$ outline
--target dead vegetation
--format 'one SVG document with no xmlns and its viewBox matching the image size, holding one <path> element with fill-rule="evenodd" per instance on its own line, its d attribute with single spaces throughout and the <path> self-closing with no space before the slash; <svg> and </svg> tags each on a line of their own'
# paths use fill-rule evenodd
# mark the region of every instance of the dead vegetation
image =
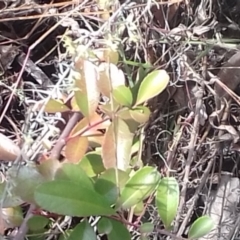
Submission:
<svg viewBox="0 0 240 240">
<path fill-rule="evenodd" d="M 24 157 L 17 159 L 16 164 L 20 161 L 39 161 L 53 149 L 52 155 L 59 158 L 62 146 L 57 145 L 59 137 L 71 117 L 57 114 L 48 114 L 36 108 L 36 103 L 53 95 L 66 97 L 71 91 L 67 76 L 72 63 L 65 52 L 63 44 L 63 37 L 70 36 L 85 45 L 98 48 L 102 46 L 104 39 L 118 42 L 122 58 L 129 61 L 129 67 L 123 61 L 118 64 L 123 71 L 129 84 L 136 78 L 141 64 L 148 64 L 148 70 L 165 69 L 170 76 L 170 84 L 164 92 L 149 102 L 152 114 L 145 128 L 145 137 L 142 157 L 144 164 L 155 165 L 163 175 L 176 177 L 181 187 L 180 205 L 174 226 L 173 232 L 179 239 L 186 237 L 186 232 L 190 223 L 203 214 L 210 214 L 225 232 L 215 233 L 207 239 L 234 239 L 238 234 L 238 195 L 229 182 L 237 181 L 235 188 L 239 187 L 239 111 L 240 55 L 238 51 L 240 32 L 239 18 L 240 8 L 238 1 L 219 0 L 215 1 L 206 0 L 183 1 L 179 0 L 169 1 L 74 1 L 18 1 L 0 1 L 0 85 L 1 91 L 0 98 L 1 106 L 0 125 L 1 133 L 16 143 L 19 148 L 15 155 L 19 156 L 18 151 L 24 149 Z M 210 202 L 223 184 L 229 186 L 224 190 L 232 194 L 231 203 L 222 202 L 218 202 L 216 209 L 226 206 L 233 208 L 231 218 L 227 224 L 229 230 L 216 214 Z M 164 239 L 166 234 L 174 238 L 170 233 L 163 232 L 160 221 L 154 218 L 154 211 L 149 211 L 149 218 L 158 223 L 160 228 L 153 235 L 158 239 Z M 1 151 L 2 171 L 5 172 L 10 159 Z M 225 220 L 230 217 L 223 213 Z M 75 116 L 77 121 L 81 116 Z M 53 235 L 47 239 L 54 239 Z M 7 235 L 8 230 L 4 229 Z"/>
</svg>

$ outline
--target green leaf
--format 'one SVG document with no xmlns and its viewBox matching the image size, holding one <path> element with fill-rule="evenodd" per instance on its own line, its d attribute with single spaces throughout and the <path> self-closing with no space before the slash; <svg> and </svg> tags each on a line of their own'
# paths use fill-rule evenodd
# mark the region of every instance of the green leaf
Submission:
<svg viewBox="0 0 240 240">
<path fill-rule="evenodd" d="M 53 180 L 53 181 L 44 183 L 39 186 L 35 191 L 35 199 L 38 205 L 43 208 L 49 211 L 64 215 L 85 217 L 93 215 L 111 215 L 115 213 L 115 212 L 109 205 L 107 200 L 95 191 L 82 184 L 78 184 L 68 181 Z"/>
<path fill-rule="evenodd" d="M 48 113 L 52 113 L 63 112 L 70 111 L 70 109 L 60 100 L 54 99 L 50 99 L 45 106 L 44 111 Z"/>
<path fill-rule="evenodd" d="M 36 216 L 31 217 L 28 221 L 27 223 L 28 227 L 28 229 L 32 232 L 42 232 L 46 230 L 44 228 L 48 225 L 50 221 L 47 217 L 35 215 Z"/>
<path fill-rule="evenodd" d="M 112 227 L 112 231 L 108 234 L 108 240 L 131 240 L 131 236 L 129 232 L 125 226 L 120 222 L 112 219 L 109 219 L 111 223 Z"/>
<path fill-rule="evenodd" d="M 188 236 L 191 239 L 196 239 L 202 237 L 207 234 L 212 230 L 214 226 L 214 222 L 213 221 L 209 216 L 205 215 L 197 219 L 192 225 L 189 231 Z"/>
<path fill-rule="evenodd" d="M 112 226 L 111 222 L 108 218 L 104 217 L 102 217 L 99 221 L 97 225 L 98 232 L 101 234 L 109 234 L 112 230 Z"/>
<path fill-rule="evenodd" d="M 97 240 L 97 238 L 96 234 L 91 226 L 87 221 L 82 221 L 84 222 L 79 223 L 74 229 L 71 233 L 69 237 L 68 236 L 68 240 Z"/>
<path fill-rule="evenodd" d="M 69 181 L 73 182 L 77 184 L 81 184 L 85 186 L 85 187 L 89 189 L 93 189 L 94 188 L 92 179 L 90 179 L 82 168 L 78 165 L 73 164 L 69 163 L 64 163 L 57 171 L 55 176 L 55 180 L 60 180 Z"/>
<path fill-rule="evenodd" d="M 41 175 L 36 166 L 35 163 L 28 163 L 28 165 L 20 167 L 16 166 L 13 166 L 8 172 L 8 176 L 11 180 L 9 181 L 14 185 L 12 190 L 14 194 L 14 195 L 18 196 L 23 200 L 29 203 L 31 203 L 35 204 L 34 197 L 34 191 L 38 185 L 39 186 L 42 183 L 46 181 L 44 177 Z"/>
<path fill-rule="evenodd" d="M 89 177 L 93 177 L 97 175 L 98 174 L 102 173 L 105 169 L 103 165 L 102 158 L 100 154 L 96 152 L 91 152 L 87 154 L 82 158 L 82 159 L 78 165 L 84 170 Z"/>
<path fill-rule="evenodd" d="M 96 180 L 95 187 L 96 190 L 109 201 L 109 205 L 111 205 L 115 203 L 119 195 L 119 188 L 117 187 L 116 176 L 116 171 L 118 171 L 118 185 L 120 188 L 124 188 L 123 187 L 129 178 L 128 174 L 125 172 L 120 170 L 112 169 L 108 169 Z"/>
<path fill-rule="evenodd" d="M 136 104 L 134 105 L 138 105 L 154 97 L 162 92 L 167 86 L 169 82 L 169 76 L 165 70 L 155 70 L 147 75 L 143 80 L 139 88 L 137 97 Z"/>
<path fill-rule="evenodd" d="M 134 215 L 139 216 L 141 216 L 145 210 L 144 204 L 142 200 L 141 202 L 140 202 L 135 205 L 133 210 L 134 214 Z"/>
<path fill-rule="evenodd" d="M 135 173 L 128 181 L 125 186 L 123 190 L 120 198 L 118 204 L 120 204 L 122 208 L 126 209 L 131 207 L 133 206 L 150 196 L 156 188 L 160 180 L 160 175 L 156 168 L 151 167 L 147 166 L 142 168 Z"/>
<path fill-rule="evenodd" d="M 158 187 L 156 197 L 156 205 L 158 209 L 158 212 L 164 224 L 166 229 L 168 229 L 171 225 L 171 224 L 175 217 L 177 212 L 179 201 L 179 188 L 178 183 L 175 178 L 171 177 L 166 177 L 161 180 L 161 181 Z"/>
<path fill-rule="evenodd" d="M 130 89 L 124 85 L 119 85 L 121 86 L 117 86 L 114 90 L 113 88 L 113 97 L 117 103 L 118 103 L 122 106 L 126 106 L 130 107 L 131 106 L 133 101 L 133 97 Z"/>
<path fill-rule="evenodd" d="M 140 232 L 143 233 L 149 233 L 153 232 L 154 228 L 154 224 L 149 222 L 145 223 L 143 223 L 140 227 Z"/>
</svg>

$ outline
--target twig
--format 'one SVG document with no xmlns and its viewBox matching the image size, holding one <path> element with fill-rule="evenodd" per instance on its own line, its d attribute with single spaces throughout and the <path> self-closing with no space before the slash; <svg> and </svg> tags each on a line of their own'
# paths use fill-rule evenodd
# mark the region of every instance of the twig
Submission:
<svg viewBox="0 0 240 240">
<path fill-rule="evenodd" d="M 33 215 L 32 213 L 35 208 L 35 205 L 31 204 L 25 217 L 23 220 L 23 221 L 15 237 L 14 236 L 14 240 L 24 240 L 26 234 L 28 230 L 27 221 L 28 223 L 28 221 Z"/>
<path fill-rule="evenodd" d="M 74 113 L 68 122 L 65 128 L 62 133 L 57 142 L 53 148 L 50 155 L 50 158 L 57 159 L 59 159 L 61 151 L 64 146 L 66 142 L 66 139 L 70 133 L 73 128 L 76 124 L 83 116 L 81 113 L 77 112 L 78 113 Z"/>
<path fill-rule="evenodd" d="M 198 134 L 199 128 L 199 119 L 200 111 L 202 104 L 202 94 L 198 93 L 196 97 L 197 98 L 196 105 L 195 117 L 193 125 L 193 128 L 189 145 L 189 150 L 187 159 L 186 164 L 184 177 L 183 182 L 183 184 L 180 197 L 179 209 L 178 214 L 176 218 L 176 224 L 174 227 L 176 232 L 177 228 L 178 229 L 180 222 L 181 215 L 183 210 L 183 208 L 185 201 L 188 183 L 188 181 L 190 170 L 191 165 L 194 158 L 194 152 Z M 181 225 L 181 233 L 180 230 L 179 230 L 177 235 L 180 236 L 182 231 L 183 225 Z"/>
<path fill-rule="evenodd" d="M 192 199 L 192 203 L 190 207 L 189 207 L 186 215 L 182 223 L 180 229 L 179 227 L 178 235 L 182 235 L 183 232 L 189 220 L 190 216 L 192 213 L 195 206 L 195 204 L 199 196 L 199 194 L 206 182 L 206 180 L 212 167 L 213 163 L 216 160 L 212 157 L 216 154 L 216 149 L 213 154 L 207 158 L 210 159 L 210 160 L 206 169 L 205 170 L 203 175 L 200 181 L 200 183 Z"/>
</svg>

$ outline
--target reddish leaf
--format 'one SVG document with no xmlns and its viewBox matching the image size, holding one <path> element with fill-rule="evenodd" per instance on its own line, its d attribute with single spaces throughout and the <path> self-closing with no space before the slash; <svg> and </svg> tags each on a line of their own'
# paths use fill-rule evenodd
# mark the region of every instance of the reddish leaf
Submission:
<svg viewBox="0 0 240 240">
<path fill-rule="evenodd" d="M 111 124 L 108 129 L 106 133 L 105 134 L 104 140 L 102 146 L 102 155 L 104 166 L 107 169 L 111 168 L 115 168 L 117 165 L 116 154 L 115 139 L 114 132 L 114 128 L 113 124 Z"/>
<path fill-rule="evenodd" d="M 123 72 L 119 69 L 118 69 L 116 65 L 107 63 L 102 63 L 99 67 L 99 72 L 100 70 L 99 77 L 98 86 L 100 90 L 101 93 L 107 97 L 110 97 L 110 92 L 111 94 L 112 90 L 121 85 L 125 85 L 125 78 Z"/>
<path fill-rule="evenodd" d="M 96 72 L 96 67 L 93 63 L 89 62 L 91 61 L 83 60 L 81 68 L 82 66 L 81 73 L 82 71 L 81 78 L 77 83 L 79 90 L 75 92 L 75 97 L 77 104 L 81 110 L 84 115 L 88 118 L 90 118 L 94 113 L 98 105 L 99 99 L 99 91 L 97 83 L 98 79 L 97 70 Z"/>
<path fill-rule="evenodd" d="M 108 127 L 110 123 L 109 124 L 109 120 L 104 121 L 102 117 L 95 112 L 91 117 L 90 119 L 84 118 L 74 127 L 70 135 L 70 137 L 74 137 L 78 135 L 85 136 L 94 136 L 99 135 L 99 133 L 98 129 L 104 129 Z"/>
<path fill-rule="evenodd" d="M 88 147 L 88 139 L 85 137 L 78 136 L 73 138 L 72 138 L 68 140 L 66 146 L 65 151 L 65 155 L 69 162 L 76 163 L 77 163 L 81 160 L 85 153 Z"/>
<path fill-rule="evenodd" d="M 102 156 L 104 165 L 106 169 L 116 167 L 121 170 L 125 170 L 128 168 L 131 155 L 131 149 L 133 137 L 133 135 L 130 131 L 128 126 L 123 120 L 119 119 L 118 120 L 113 122 L 109 127 L 105 135 L 102 146 Z M 116 128 L 116 131 L 114 131 L 114 128 Z"/>
</svg>

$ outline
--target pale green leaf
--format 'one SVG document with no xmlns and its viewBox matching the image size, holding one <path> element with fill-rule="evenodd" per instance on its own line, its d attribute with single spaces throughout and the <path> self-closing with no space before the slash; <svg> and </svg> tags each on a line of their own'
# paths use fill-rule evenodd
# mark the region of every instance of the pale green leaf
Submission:
<svg viewBox="0 0 240 240">
<path fill-rule="evenodd" d="M 122 208 L 126 209 L 131 207 L 137 204 L 152 194 L 156 188 L 160 180 L 160 175 L 156 168 L 150 167 L 151 166 L 146 166 L 137 171 L 128 181 L 125 186 L 123 190 L 120 198 L 118 203 Z"/>
<path fill-rule="evenodd" d="M 131 106 L 133 101 L 133 97 L 130 89 L 124 85 L 119 85 L 121 86 L 117 86 L 114 90 L 113 88 L 113 97 L 117 103 L 121 105 L 122 106 L 126 106 L 130 107 Z"/>
<path fill-rule="evenodd" d="M 162 92 L 167 86 L 169 82 L 169 76 L 165 70 L 155 70 L 147 75 L 143 80 L 139 88 L 136 103 L 136 105 L 138 105 L 156 96 Z"/>
<path fill-rule="evenodd" d="M 166 229 L 168 229 L 171 225 L 171 224 L 175 217 L 177 212 L 179 201 L 179 187 L 178 183 L 175 178 L 171 177 L 166 177 L 161 180 L 161 181 L 158 187 L 156 197 L 156 205 L 158 209 L 158 212 L 164 224 Z"/>
<path fill-rule="evenodd" d="M 50 99 L 46 104 L 44 110 L 45 112 L 52 113 L 63 112 L 70 111 L 70 110 L 61 100 L 55 99 Z"/>
<path fill-rule="evenodd" d="M 191 239 L 197 239 L 201 237 L 202 237 L 207 234 L 212 230 L 214 226 L 214 222 L 213 221 L 209 216 L 205 215 L 197 219 L 192 225 L 189 231 L 188 236 Z"/>
</svg>

